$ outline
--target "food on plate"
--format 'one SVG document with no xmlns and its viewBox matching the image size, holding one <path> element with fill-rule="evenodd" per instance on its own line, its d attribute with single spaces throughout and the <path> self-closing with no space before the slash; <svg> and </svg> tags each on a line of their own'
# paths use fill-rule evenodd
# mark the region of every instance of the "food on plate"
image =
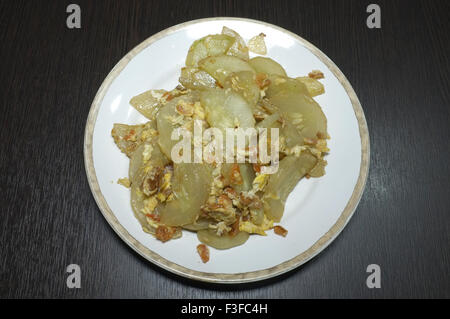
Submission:
<svg viewBox="0 0 450 319">
<path fill-rule="evenodd" d="M 251 56 L 249 52 L 265 55 L 267 51 L 264 33 L 253 37 L 247 44 L 236 31 L 224 27 L 221 34 L 209 35 L 195 41 L 188 50 L 185 65 L 180 71 L 179 85 L 172 90 L 152 89 L 132 97 L 130 104 L 148 120 L 144 124 L 114 124 L 111 134 L 117 146 L 130 160 L 128 177 L 118 181 L 130 189 L 132 209 L 143 230 L 163 242 L 182 237 L 182 230 L 196 232 L 201 244 L 196 247 L 203 263 L 209 260 L 209 246 L 218 249 L 227 249 L 244 244 L 252 234 L 265 236 L 267 231 L 273 229 L 275 234 L 287 236 L 287 229 L 275 224 L 281 221 L 288 196 L 303 177 L 322 177 L 325 173 L 328 134 L 326 117 L 315 97 L 325 92 L 324 86 L 319 80 L 325 76 L 315 69 L 306 76 L 289 77 L 287 71 L 271 57 Z M 230 146 L 218 136 L 226 135 L 231 130 L 235 132 L 254 130 L 241 149 Z M 212 145 L 225 146 L 226 156 L 220 157 L 218 151 L 208 160 L 206 151 Z M 196 131 L 214 129 L 210 142 L 196 139 Z M 270 150 L 269 160 L 263 160 L 260 149 L 261 145 Z M 185 135 L 194 137 L 180 147 Z M 179 161 L 188 157 L 191 162 Z M 258 143 L 256 148 L 251 139 Z M 193 159 L 189 151 L 194 153 Z"/>
<path fill-rule="evenodd" d="M 209 248 L 204 244 L 199 244 L 197 247 L 197 251 L 203 263 L 207 263 L 208 262 L 210 257 Z"/>
<path fill-rule="evenodd" d="M 278 225 L 274 227 L 274 233 L 280 236 L 286 237 L 288 232 L 286 229 L 279 225 Z"/>
</svg>

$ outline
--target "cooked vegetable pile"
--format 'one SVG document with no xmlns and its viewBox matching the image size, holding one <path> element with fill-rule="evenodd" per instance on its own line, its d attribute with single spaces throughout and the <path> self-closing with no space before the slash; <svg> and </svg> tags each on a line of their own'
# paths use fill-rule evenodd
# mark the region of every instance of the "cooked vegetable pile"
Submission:
<svg viewBox="0 0 450 319">
<path fill-rule="evenodd" d="M 288 195 L 302 178 L 319 177 L 324 175 L 326 162 L 323 158 L 329 150 L 327 146 L 327 119 L 313 97 L 324 92 L 324 85 L 317 80 L 324 77 L 320 71 L 313 71 L 307 76 L 290 78 L 280 64 L 267 57 L 260 56 L 249 58 L 249 51 L 260 54 L 266 54 L 264 33 L 252 38 L 247 45 L 240 35 L 225 26 L 221 34 L 209 35 L 194 42 L 189 49 L 186 60 L 186 66 L 181 69 L 180 85 L 171 91 L 161 90 L 149 90 L 131 99 L 130 104 L 150 121 L 137 125 L 115 124 L 111 133 L 118 148 L 130 158 L 129 180 L 120 179 L 120 184 L 131 188 L 131 206 L 144 231 L 150 233 L 163 242 L 182 236 L 182 229 L 196 232 L 199 240 L 204 244 L 219 249 L 227 249 L 245 243 L 251 234 L 266 235 L 266 230 L 275 229 L 275 233 L 286 236 L 287 230 L 273 224 L 281 220 Z M 172 131 L 178 128 L 184 128 L 191 132 L 196 121 L 206 128 L 214 127 L 223 130 L 227 128 L 279 128 L 279 170 L 273 174 L 264 174 L 261 169 L 271 163 L 175 163 L 171 157 L 172 148 L 180 141 L 171 139 Z M 203 245 L 197 249 L 206 253 Z"/>
</svg>

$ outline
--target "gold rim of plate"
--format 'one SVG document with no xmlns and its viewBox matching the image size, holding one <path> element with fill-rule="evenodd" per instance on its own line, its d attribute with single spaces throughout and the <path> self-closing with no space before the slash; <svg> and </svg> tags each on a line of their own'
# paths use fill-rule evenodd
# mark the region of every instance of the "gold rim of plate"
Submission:
<svg viewBox="0 0 450 319">
<path fill-rule="evenodd" d="M 107 76 L 100 87 L 94 99 L 89 112 L 85 129 L 84 150 L 85 169 L 90 187 L 95 200 L 101 212 L 110 225 L 119 236 L 123 240 L 139 254 L 154 264 L 172 273 L 194 280 L 216 283 L 243 283 L 262 280 L 280 275 L 296 268 L 310 260 L 330 244 L 333 240 L 343 229 L 353 214 L 361 198 L 367 178 L 369 169 L 370 148 L 368 128 L 362 107 L 351 85 L 339 68 L 322 52 L 312 44 L 294 33 L 277 26 L 261 21 L 242 18 L 218 17 L 194 20 L 176 25 L 166 29 L 150 37 L 134 48 L 119 61 Z M 294 38 L 321 60 L 336 77 L 344 88 L 352 104 L 358 123 L 361 142 L 361 162 L 358 180 L 349 201 L 336 222 L 326 233 L 309 248 L 295 257 L 270 268 L 249 272 L 228 274 L 224 273 L 210 273 L 193 270 L 172 262 L 162 257 L 135 239 L 120 223 L 108 205 L 100 189 L 94 167 L 92 143 L 93 139 L 93 133 L 99 109 L 105 95 L 112 82 L 135 56 L 150 45 L 160 39 L 190 25 L 208 21 L 222 21 L 244 21 L 258 24 L 278 30 Z"/>
</svg>

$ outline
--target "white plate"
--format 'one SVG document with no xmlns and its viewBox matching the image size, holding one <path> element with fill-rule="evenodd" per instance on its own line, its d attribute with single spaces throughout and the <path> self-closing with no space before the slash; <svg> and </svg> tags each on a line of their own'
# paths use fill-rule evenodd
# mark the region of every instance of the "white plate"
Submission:
<svg viewBox="0 0 450 319">
<path fill-rule="evenodd" d="M 318 49 L 297 35 L 273 25 L 258 21 L 238 18 L 212 18 L 188 22 L 167 29 L 149 38 L 128 53 L 113 69 L 104 81 L 93 102 L 86 125 L 84 150 L 86 171 L 93 195 L 102 213 L 119 236 L 137 252 L 152 262 L 170 271 L 189 278 L 211 282 L 236 283 L 255 281 L 275 276 L 301 265 L 324 249 L 340 232 L 353 214 L 363 191 L 368 171 L 369 159 L 369 140 L 367 126 L 361 106 L 351 86 L 336 65 Z M 209 263 L 202 263 L 196 251 L 198 241 L 195 234 L 184 231 L 183 238 L 163 243 L 143 232 L 131 209 L 129 190 L 115 183 L 119 178 L 127 177 L 129 160 L 115 145 L 110 134 L 113 123 L 137 124 L 147 121 L 127 103 L 132 97 L 149 89 L 171 89 L 177 85 L 180 69 L 183 65 L 189 47 L 194 40 L 209 34 L 220 33 L 223 25 L 236 30 L 247 40 L 262 32 L 266 34 L 267 55 L 282 64 L 289 76 L 307 75 L 313 69 L 321 70 L 325 75 L 324 82 L 326 93 L 316 98 L 328 120 L 329 143 L 330 153 L 326 158 L 328 162 L 325 176 L 317 179 L 302 180 L 289 197 L 281 223 L 289 232 L 285 239 L 269 231 L 267 237 L 252 235 L 245 245 L 223 251 L 212 249 Z"/>
</svg>

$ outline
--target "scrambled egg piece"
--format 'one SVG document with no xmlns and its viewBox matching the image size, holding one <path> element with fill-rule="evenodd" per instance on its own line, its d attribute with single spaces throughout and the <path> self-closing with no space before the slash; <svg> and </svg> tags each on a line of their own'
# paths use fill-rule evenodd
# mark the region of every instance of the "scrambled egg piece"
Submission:
<svg viewBox="0 0 450 319">
<path fill-rule="evenodd" d="M 299 157 L 302 152 L 308 148 L 305 146 L 300 145 L 296 145 L 291 148 L 286 149 L 285 152 L 288 155 L 293 155 L 297 157 Z"/>
<path fill-rule="evenodd" d="M 314 155 L 319 159 L 321 159 L 323 155 L 323 153 L 326 153 L 330 151 L 331 150 L 327 147 L 327 143 L 326 139 L 319 139 L 313 146 L 309 147 L 310 152 Z"/>
<path fill-rule="evenodd" d="M 210 187 L 210 196 L 214 196 L 220 194 L 221 190 L 223 189 L 224 185 L 221 179 L 221 167 L 222 167 L 221 163 L 217 163 L 217 165 L 214 169 L 212 174 L 213 176 L 213 180 Z"/>
<path fill-rule="evenodd" d="M 217 235 L 220 236 L 224 233 L 228 233 L 231 229 L 229 226 L 228 227 L 224 221 L 222 221 L 216 224 L 217 225 L 211 224 L 209 226 L 209 228 L 216 230 Z"/>
<path fill-rule="evenodd" d="M 164 174 L 163 178 L 163 182 L 160 188 L 161 191 L 163 191 L 167 189 L 171 188 L 171 179 L 172 175 L 171 172 L 168 172 Z"/>
<path fill-rule="evenodd" d="M 118 179 L 117 183 L 127 188 L 130 188 L 131 184 L 130 180 L 127 178 L 122 178 Z"/>
<path fill-rule="evenodd" d="M 153 168 L 153 167 L 149 162 L 149 165 L 145 166 L 144 169 L 145 174 L 148 174 Z"/>
<path fill-rule="evenodd" d="M 269 175 L 267 174 L 257 174 L 257 175 L 254 179 L 252 185 L 253 185 L 252 190 L 253 192 L 262 191 L 267 184 L 269 177 Z"/>
<path fill-rule="evenodd" d="M 328 152 L 331 150 L 327 147 L 327 143 L 326 139 L 319 139 L 316 144 L 315 148 L 322 152 Z"/>
<path fill-rule="evenodd" d="M 171 191 L 172 184 L 171 183 L 172 174 L 169 170 L 169 172 L 165 173 L 162 179 L 161 184 L 159 188 L 159 192 L 156 195 L 157 199 L 162 203 L 166 201 L 169 201 L 173 199 L 173 194 Z"/>
<path fill-rule="evenodd" d="M 155 129 L 151 128 L 148 129 L 143 131 L 141 135 L 141 140 L 144 141 L 149 140 L 153 137 L 158 135 L 158 133 Z"/>
<path fill-rule="evenodd" d="M 157 200 L 156 196 L 153 196 L 149 198 L 144 200 L 144 208 L 141 210 L 145 215 L 153 213 L 153 212 L 158 204 L 158 200 Z"/>
<path fill-rule="evenodd" d="M 265 232 L 273 227 L 273 221 L 269 219 L 264 214 L 264 219 L 261 225 L 257 225 L 253 224 L 250 220 L 246 221 L 241 221 L 239 225 L 239 230 L 247 232 L 251 234 L 251 233 L 255 233 L 264 236 L 268 235 Z"/>
<path fill-rule="evenodd" d="M 148 162 L 151 156 L 151 154 L 153 150 L 153 148 L 151 144 L 148 144 L 144 146 L 144 150 L 142 154 L 143 156 L 143 161 L 144 163 Z"/>
<path fill-rule="evenodd" d="M 146 219 L 147 223 L 152 227 L 156 229 L 156 227 L 157 229 L 159 225 L 160 227 L 160 223 L 159 223 L 153 219 L 147 216 Z"/>
</svg>

